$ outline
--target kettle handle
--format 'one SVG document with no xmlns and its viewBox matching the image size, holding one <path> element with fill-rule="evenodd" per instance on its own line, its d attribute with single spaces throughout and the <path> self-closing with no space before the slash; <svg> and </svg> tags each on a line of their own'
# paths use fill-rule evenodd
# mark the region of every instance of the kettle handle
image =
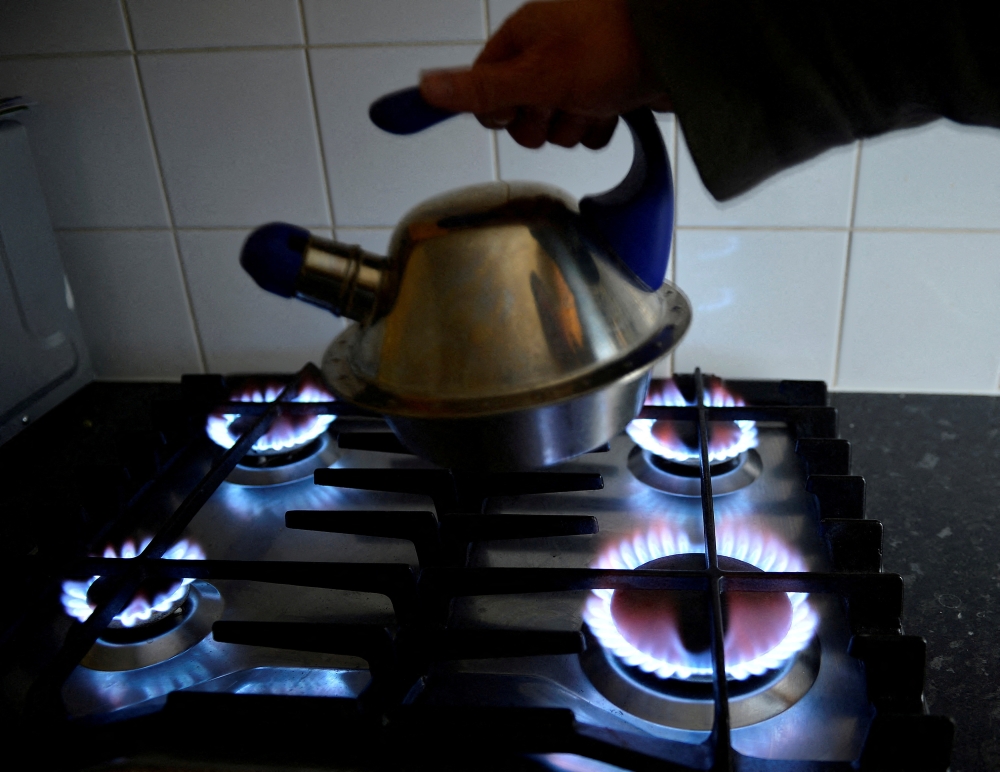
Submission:
<svg viewBox="0 0 1000 772">
<path fill-rule="evenodd" d="M 663 139 L 651 110 L 641 107 L 622 116 L 633 135 L 634 155 L 630 170 L 621 183 L 605 193 L 583 198 L 579 205 L 582 217 L 598 230 L 616 254 L 648 290 L 655 291 L 663 284 L 669 259 L 674 217 L 674 190 L 670 165 Z"/>
<path fill-rule="evenodd" d="M 634 155 L 630 171 L 618 186 L 602 194 L 583 198 L 580 202 L 580 215 L 598 231 L 622 262 L 647 289 L 655 291 L 662 285 L 668 264 L 673 225 L 674 205 L 673 181 L 666 149 L 654 116 L 648 108 L 640 108 L 622 116 L 633 135 Z M 416 133 L 451 117 L 456 113 L 431 106 L 423 98 L 416 86 L 382 96 L 369 108 L 369 117 L 376 126 L 390 133 L 406 135 Z"/>
<path fill-rule="evenodd" d="M 370 120 L 379 128 L 389 133 L 400 135 L 407 135 L 419 132 L 451 117 L 457 113 L 432 106 L 423 99 L 418 87 L 410 87 L 383 96 L 371 104 L 369 111 Z"/>
</svg>

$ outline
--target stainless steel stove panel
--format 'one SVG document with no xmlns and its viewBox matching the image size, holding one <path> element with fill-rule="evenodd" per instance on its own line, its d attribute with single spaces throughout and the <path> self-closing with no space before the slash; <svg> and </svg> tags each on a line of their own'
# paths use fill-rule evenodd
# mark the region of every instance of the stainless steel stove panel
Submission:
<svg viewBox="0 0 1000 772">
<path fill-rule="evenodd" d="M 634 478 L 623 464 L 633 445 L 625 435 L 615 439 L 609 454 L 587 456 L 572 465 L 575 470 L 600 472 L 605 479 L 605 490 L 588 493 L 551 494 L 490 500 L 490 511 L 530 514 L 552 512 L 596 515 L 600 524 L 600 534 L 523 542 L 494 542 L 482 545 L 471 555 L 472 566 L 587 567 L 604 548 L 665 517 L 687 529 L 692 537 L 702 537 L 701 501 L 652 490 Z M 760 758 L 848 760 L 857 759 L 870 719 L 863 674 L 857 662 L 846 654 L 849 634 L 839 598 L 812 595 L 811 601 L 820 613 L 821 668 L 816 682 L 805 697 L 784 713 L 757 725 L 733 730 L 733 748 Z M 783 426 L 759 427 L 759 448 L 765 470 L 751 486 L 715 499 L 716 524 L 736 523 L 780 536 L 790 546 L 796 547 L 811 571 L 829 570 L 812 496 L 803 489 L 804 469 L 794 450 L 794 443 Z M 581 627 L 585 592 L 462 598 L 453 605 L 453 625 L 573 630 Z M 454 671 L 517 674 L 518 693 L 523 693 L 522 681 L 533 684 L 532 695 L 544 684 L 555 683 L 574 698 L 561 704 L 575 709 L 578 700 L 618 717 L 634 730 L 685 742 L 701 742 L 708 734 L 670 729 L 628 715 L 606 700 L 592 685 L 573 656 L 540 660 L 508 660 L 498 672 L 498 663 L 462 663 Z M 450 683 L 446 691 L 461 690 L 467 700 L 491 693 L 472 682 L 465 689 Z M 507 704 L 505 694 L 494 704 Z"/>
<path fill-rule="evenodd" d="M 222 484 L 183 535 L 200 543 L 210 559 L 417 563 L 413 545 L 405 541 L 291 530 L 284 527 L 284 512 L 293 509 L 434 509 L 427 497 L 323 488 L 308 480 L 271 488 Z M 210 637 L 171 660 L 134 672 L 103 673 L 78 667 L 64 688 L 65 700 L 72 715 L 91 715 L 156 703 L 168 691 L 183 689 L 354 696 L 368 683 L 363 661 L 357 659 L 218 643 Z M 624 463 L 633 443 L 624 435 L 614 439 L 610 453 L 589 455 L 565 465 L 566 470 L 601 472 L 606 483 L 603 491 L 490 499 L 489 512 L 587 514 L 597 516 L 601 532 L 595 535 L 479 544 L 469 557 L 472 566 L 587 567 L 606 546 L 667 518 L 700 542 L 701 502 L 652 490 L 634 478 Z M 815 685 L 798 704 L 768 721 L 733 731 L 733 745 L 738 751 L 763 758 L 842 760 L 857 758 L 870 718 L 860 666 L 846 654 L 849 630 L 837 597 L 811 597 L 820 615 L 821 667 Z M 588 680 L 576 655 L 462 662 L 435 666 L 411 699 L 435 703 L 459 700 L 472 704 L 571 707 L 581 721 L 688 742 L 701 742 L 707 734 L 673 729 L 630 716 L 606 700 Z M 715 499 L 717 524 L 735 523 L 776 534 L 799 551 L 811 571 L 828 569 L 812 497 L 803 490 L 804 472 L 786 428 L 761 426 L 759 452 L 765 469 L 751 486 Z M 389 624 L 394 619 L 387 597 L 371 594 L 219 580 L 227 620 L 310 621 Z M 547 593 L 543 594 L 461 598 L 453 603 L 453 626 L 579 630 L 586 593 Z M 425 467 L 418 459 L 350 450 L 335 467 Z"/>
</svg>

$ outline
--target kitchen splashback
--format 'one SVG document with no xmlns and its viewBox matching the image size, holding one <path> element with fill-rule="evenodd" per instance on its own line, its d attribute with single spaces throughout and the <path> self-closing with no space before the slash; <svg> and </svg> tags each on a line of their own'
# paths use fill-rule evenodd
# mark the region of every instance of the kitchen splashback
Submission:
<svg viewBox="0 0 1000 772">
<path fill-rule="evenodd" d="M 412 138 L 387 136 L 368 123 L 366 107 L 376 96 L 414 83 L 420 69 L 467 64 L 519 0 L 93 0 L 0 2 L 0 95 L 29 94 L 39 105 L 23 118 L 95 368 L 100 378 L 174 379 L 184 372 L 294 370 L 320 353 L 343 324 L 320 311 L 265 295 L 239 268 L 236 255 L 248 229 L 270 220 L 285 219 L 376 251 L 383 249 L 393 224 L 409 206 L 447 188 L 494 179 L 535 179 L 559 185 L 577 196 L 610 188 L 628 169 L 631 145 L 622 127 L 606 150 L 523 149 L 463 116 Z M 696 309 L 691 333 L 663 369 L 699 366 L 735 377 L 823 379 L 839 389 L 997 393 L 1000 361 L 1000 202 L 1000 132 L 941 123 L 837 149 L 783 174 L 734 202 L 719 205 L 704 191 L 672 115 L 659 118 L 677 175 L 677 231 L 671 273 Z"/>
</svg>

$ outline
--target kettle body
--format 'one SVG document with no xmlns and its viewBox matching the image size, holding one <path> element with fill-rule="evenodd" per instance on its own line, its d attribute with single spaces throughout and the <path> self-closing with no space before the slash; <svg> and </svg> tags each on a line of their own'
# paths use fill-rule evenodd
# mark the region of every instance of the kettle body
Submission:
<svg viewBox="0 0 1000 772">
<path fill-rule="evenodd" d="M 427 201 L 411 210 L 395 228 L 387 258 L 311 235 L 290 225 L 272 224 L 252 234 L 243 250 L 243 264 L 265 289 L 304 300 L 357 320 L 330 345 L 321 368 L 337 397 L 381 414 L 408 449 L 444 467 L 506 472 L 544 467 L 594 449 L 622 430 L 641 408 L 652 366 L 676 344 L 689 325 L 690 307 L 682 293 L 663 280 L 670 234 L 650 261 L 650 229 L 663 226 L 662 197 L 646 195 L 659 218 L 643 232 L 628 206 L 649 189 L 649 174 L 635 175 L 636 161 L 629 180 L 603 197 L 576 202 L 562 190 L 533 183 L 496 182 L 453 191 Z M 638 248 L 646 264 L 659 261 L 644 278 L 626 259 L 629 248 Z M 648 163 L 650 152 L 637 137 L 637 157 Z M 666 163 L 660 135 L 649 114 L 660 157 Z"/>
</svg>

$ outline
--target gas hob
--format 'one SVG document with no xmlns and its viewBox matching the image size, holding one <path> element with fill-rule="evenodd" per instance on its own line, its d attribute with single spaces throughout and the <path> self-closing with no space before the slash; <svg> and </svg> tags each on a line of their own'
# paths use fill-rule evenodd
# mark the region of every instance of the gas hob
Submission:
<svg viewBox="0 0 1000 772">
<path fill-rule="evenodd" d="M 294 378 L 186 378 L 184 401 L 158 409 L 154 462 L 144 465 L 68 558 L 28 561 L 24 600 L 5 639 L 5 704 L 26 732 L 66 738 L 44 752 L 75 768 L 130 758 L 137 766 L 175 758 L 194 765 L 223 761 L 330 767 L 456 765 L 501 769 L 740 769 L 752 770 L 947 769 L 952 726 L 923 708 L 924 641 L 901 632 L 902 579 L 881 572 L 881 525 L 864 518 L 864 480 L 850 474 L 850 446 L 840 439 L 822 382 L 724 381 L 697 373 L 654 384 L 640 417 L 608 446 L 548 471 L 483 475 L 435 468 L 406 452 L 381 420 L 329 399 L 309 367 Z"/>
</svg>

